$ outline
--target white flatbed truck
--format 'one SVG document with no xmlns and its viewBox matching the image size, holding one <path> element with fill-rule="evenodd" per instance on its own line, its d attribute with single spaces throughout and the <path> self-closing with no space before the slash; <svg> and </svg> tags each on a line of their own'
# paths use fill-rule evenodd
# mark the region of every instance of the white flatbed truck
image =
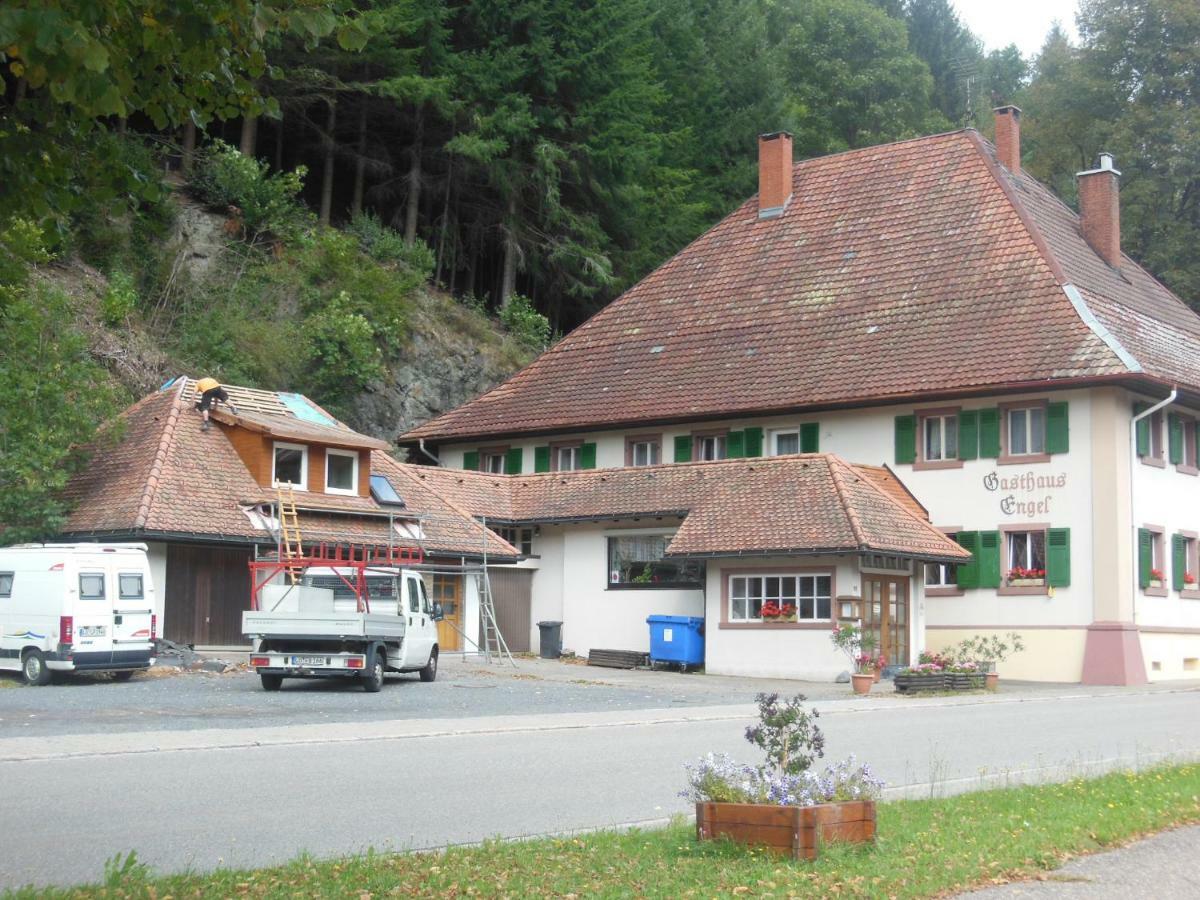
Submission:
<svg viewBox="0 0 1200 900">
<path fill-rule="evenodd" d="M 421 574 L 408 568 L 373 566 L 367 570 L 331 566 L 306 568 L 296 585 L 281 576 L 256 589 L 256 608 L 243 612 L 243 632 L 254 642 L 250 662 L 259 675 L 264 690 L 279 691 L 285 678 L 353 677 L 360 680 L 367 693 L 381 690 L 386 672 L 418 672 L 421 680 L 430 683 L 436 679 L 439 649 L 436 623 L 442 617 L 439 605 L 430 603 Z"/>
</svg>

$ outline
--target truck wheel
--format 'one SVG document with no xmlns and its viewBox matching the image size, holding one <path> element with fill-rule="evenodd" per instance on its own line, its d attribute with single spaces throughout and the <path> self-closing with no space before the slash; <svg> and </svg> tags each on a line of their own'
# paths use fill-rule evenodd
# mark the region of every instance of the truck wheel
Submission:
<svg viewBox="0 0 1200 900">
<path fill-rule="evenodd" d="M 365 672 L 362 677 L 364 691 L 370 693 L 379 692 L 382 688 L 384 682 L 385 662 L 385 658 L 383 652 L 377 652 L 373 659 L 373 663 L 370 669 Z"/>
<path fill-rule="evenodd" d="M 281 690 L 283 680 L 283 676 L 276 673 L 265 673 L 260 673 L 260 677 L 262 688 L 266 691 L 273 692 Z"/>
<path fill-rule="evenodd" d="M 435 647 L 431 652 L 429 660 L 426 666 L 419 670 L 419 677 L 422 682 L 432 682 L 436 680 L 438 661 L 438 651 Z"/>
<path fill-rule="evenodd" d="M 51 678 L 51 673 L 46 664 L 44 656 L 41 651 L 34 649 L 26 653 L 22 662 L 22 672 L 25 682 L 30 685 L 41 686 L 48 684 Z"/>
<path fill-rule="evenodd" d="M 135 670 L 122 670 L 113 672 L 113 677 L 115 681 L 125 682 L 130 680 L 135 673 Z"/>
</svg>

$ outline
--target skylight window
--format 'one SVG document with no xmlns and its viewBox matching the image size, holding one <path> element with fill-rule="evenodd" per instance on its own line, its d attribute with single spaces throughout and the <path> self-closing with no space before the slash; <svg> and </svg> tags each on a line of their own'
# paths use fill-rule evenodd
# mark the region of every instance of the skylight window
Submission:
<svg viewBox="0 0 1200 900">
<path fill-rule="evenodd" d="M 371 495 L 378 503 L 388 505 L 405 506 L 405 501 L 398 495 L 390 481 L 386 476 L 372 474 L 370 478 Z"/>
</svg>

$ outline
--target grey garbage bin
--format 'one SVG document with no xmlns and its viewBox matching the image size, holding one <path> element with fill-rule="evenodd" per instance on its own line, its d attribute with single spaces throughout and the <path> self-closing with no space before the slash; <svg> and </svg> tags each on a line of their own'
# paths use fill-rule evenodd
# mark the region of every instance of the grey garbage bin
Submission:
<svg viewBox="0 0 1200 900">
<path fill-rule="evenodd" d="M 562 650 L 561 631 L 562 621 L 541 621 L 537 623 L 540 631 L 540 657 L 546 659 L 556 659 L 560 657 Z"/>
</svg>

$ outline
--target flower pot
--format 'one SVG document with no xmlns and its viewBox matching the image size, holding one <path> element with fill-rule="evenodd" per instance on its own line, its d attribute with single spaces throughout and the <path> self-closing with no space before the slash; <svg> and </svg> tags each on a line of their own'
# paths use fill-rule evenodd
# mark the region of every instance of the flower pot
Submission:
<svg viewBox="0 0 1200 900">
<path fill-rule="evenodd" d="M 872 673 L 873 677 L 873 683 L 879 683 L 881 676 L 881 672 L 879 668 L 875 668 Z"/>
<path fill-rule="evenodd" d="M 997 690 L 998 682 L 998 673 L 993 671 L 986 673 L 985 679 L 986 685 L 986 689 L 993 692 Z"/>
<path fill-rule="evenodd" d="M 930 691 L 943 690 L 947 688 L 947 677 L 945 673 L 939 672 L 932 673 L 908 674 L 895 674 L 894 681 L 896 690 L 901 693 L 914 693 L 924 691 Z"/>
<path fill-rule="evenodd" d="M 876 810 L 874 801 L 849 801 L 803 807 L 774 805 L 701 802 L 696 803 L 696 832 L 698 841 L 727 837 L 736 843 L 760 847 L 798 859 L 816 859 L 822 844 L 831 842 L 874 843 L 876 828 Z"/>
<path fill-rule="evenodd" d="M 1013 578 L 1008 580 L 1009 586 L 1013 587 L 1032 586 L 1044 586 L 1044 580 L 1039 578 Z"/>
<path fill-rule="evenodd" d="M 1164 583 L 1162 580 L 1156 579 L 1150 579 L 1147 587 L 1159 589 L 1163 587 Z"/>
<path fill-rule="evenodd" d="M 853 690 L 855 694 L 868 694 L 874 681 L 874 675 L 871 673 L 855 673 L 850 677 L 852 678 Z"/>
</svg>

